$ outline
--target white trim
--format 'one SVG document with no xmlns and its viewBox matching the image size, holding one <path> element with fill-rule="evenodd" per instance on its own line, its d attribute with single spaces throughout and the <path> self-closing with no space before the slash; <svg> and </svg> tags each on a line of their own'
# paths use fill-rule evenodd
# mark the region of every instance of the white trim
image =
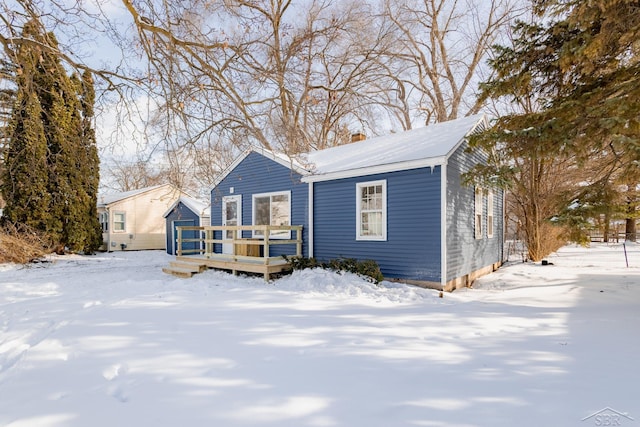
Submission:
<svg viewBox="0 0 640 427">
<path fill-rule="evenodd" d="M 308 185 L 309 188 L 308 193 L 308 225 L 307 229 L 308 237 L 307 241 L 308 243 L 308 257 L 311 258 L 314 256 L 314 186 L 313 182 L 309 182 Z"/>
<path fill-rule="evenodd" d="M 356 183 L 356 241 L 387 241 L 387 224 L 388 220 L 387 211 L 387 180 L 378 180 L 374 181 L 360 182 Z M 365 236 L 361 235 L 361 203 L 362 199 L 361 194 L 361 189 L 364 187 L 372 187 L 375 186 L 382 186 L 382 223 L 381 236 Z"/>
<path fill-rule="evenodd" d="M 256 225 L 255 220 L 256 209 L 255 211 L 256 204 L 255 202 L 256 198 L 260 198 L 269 197 L 269 202 L 271 207 L 271 198 L 274 196 L 286 195 L 288 200 L 288 205 L 289 225 L 291 225 L 292 214 L 291 207 L 291 190 L 282 191 L 252 194 L 252 225 Z M 269 235 L 269 239 L 291 239 L 291 231 L 289 231 L 285 234 L 277 235 L 273 236 Z M 252 238 L 263 238 L 265 236 L 257 235 L 255 229 L 252 233 Z M 271 224 L 271 212 L 269 212 L 269 221 Z"/>
<path fill-rule="evenodd" d="M 447 281 L 447 165 L 446 163 L 441 166 L 441 237 L 441 281 L 442 289 L 444 289 Z"/>
<path fill-rule="evenodd" d="M 310 175 L 302 177 L 301 182 L 317 182 L 326 181 L 385 173 L 407 170 L 429 167 L 434 167 L 443 165 L 447 160 L 446 156 L 441 156 L 432 158 L 415 160 L 403 162 L 379 165 L 365 168 L 356 169 L 352 169 L 324 174 Z"/>
<path fill-rule="evenodd" d="M 221 222 L 223 226 L 227 225 L 226 222 L 226 204 L 230 201 L 235 201 L 237 204 L 237 224 L 235 225 L 242 226 L 242 194 L 236 195 L 230 195 L 222 197 L 221 210 Z M 233 245 L 230 243 L 222 243 L 223 249 L 222 248 L 223 253 L 233 253 Z M 236 234 L 236 238 L 242 238 L 242 230 L 237 230 Z M 222 238 L 225 239 L 225 235 L 223 234 Z M 232 252 L 225 252 L 225 247 L 226 250 Z M 227 233 L 224 230 L 223 233 Z"/>
</svg>

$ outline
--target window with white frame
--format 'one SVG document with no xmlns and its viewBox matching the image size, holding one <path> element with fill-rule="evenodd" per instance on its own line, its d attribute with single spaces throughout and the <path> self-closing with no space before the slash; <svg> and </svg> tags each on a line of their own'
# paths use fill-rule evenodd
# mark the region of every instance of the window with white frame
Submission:
<svg viewBox="0 0 640 427">
<path fill-rule="evenodd" d="M 483 190 L 479 187 L 475 187 L 475 209 L 474 207 L 475 215 L 475 239 L 482 239 L 483 237 L 483 202 Z"/>
<path fill-rule="evenodd" d="M 116 232 L 124 232 L 126 229 L 126 214 L 123 212 L 114 212 L 113 219 L 113 231 Z"/>
<path fill-rule="evenodd" d="M 492 190 L 488 190 L 487 195 L 487 237 L 491 239 L 494 235 L 494 194 Z"/>
<path fill-rule="evenodd" d="M 290 218 L 291 206 L 290 208 L 291 193 L 289 191 L 285 192 L 259 194 L 253 195 L 253 225 L 287 226 L 291 225 Z M 289 239 L 291 234 L 290 230 L 271 230 L 269 236 L 270 239 Z M 264 232 L 256 230 L 252 233 L 254 237 L 264 237 Z"/>
<path fill-rule="evenodd" d="M 357 205 L 356 207 L 357 221 L 356 240 L 386 240 L 387 236 L 387 225 L 386 180 L 379 181 L 364 182 L 356 184 L 356 196 Z"/>
<path fill-rule="evenodd" d="M 106 212 L 101 212 L 99 215 L 99 220 L 103 234 L 109 231 L 109 220 L 108 213 Z"/>
</svg>

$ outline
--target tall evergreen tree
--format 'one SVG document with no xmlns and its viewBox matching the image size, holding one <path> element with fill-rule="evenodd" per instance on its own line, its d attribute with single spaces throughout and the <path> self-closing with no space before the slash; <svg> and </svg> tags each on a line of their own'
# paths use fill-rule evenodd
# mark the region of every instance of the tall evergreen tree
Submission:
<svg viewBox="0 0 640 427">
<path fill-rule="evenodd" d="M 4 155 L 4 164 L 0 188 L 6 203 L 4 215 L 9 221 L 23 223 L 38 230 L 46 231 L 48 211 L 51 201 L 51 197 L 48 191 L 47 143 L 41 120 L 33 120 L 34 117 L 40 117 L 42 110 L 36 93 L 27 89 L 28 85 L 20 84 L 18 89 L 16 105 L 7 132 L 10 143 L 6 147 Z M 28 75 L 19 79 L 29 79 Z"/>
<path fill-rule="evenodd" d="M 89 71 L 85 71 L 80 78 L 74 75 L 74 81 L 79 95 L 80 107 L 80 145 L 77 150 L 76 164 L 82 190 L 80 199 L 83 217 L 87 220 L 80 222 L 82 226 L 82 241 L 84 246 L 82 250 L 87 251 L 93 251 L 102 244 L 102 230 L 98 219 L 97 204 L 97 197 L 99 185 L 99 158 L 95 131 L 93 123 L 94 115 L 95 92 L 92 75 Z"/>
<path fill-rule="evenodd" d="M 526 106 L 498 119 L 494 127 L 477 140 L 476 144 L 501 151 L 497 168 L 485 171 L 485 176 L 498 175 L 508 182 L 518 175 L 508 154 L 530 158 L 532 152 L 549 160 L 573 161 L 567 173 L 576 173 L 597 161 L 599 167 L 589 169 L 596 174 L 582 177 L 580 187 L 562 194 L 549 194 L 548 197 L 564 197 L 564 207 L 576 198 L 581 199 L 616 187 L 611 184 L 620 176 L 637 170 L 640 157 L 640 27 L 640 2 L 629 0 L 599 0 L 586 2 L 578 0 L 533 0 L 539 24 L 519 22 L 514 27 L 513 46 L 497 46 L 492 66 L 496 72 L 494 78 L 483 85 L 483 97 L 509 100 L 513 105 Z M 628 221 L 636 223 L 631 214 Z M 635 212 L 637 204 L 628 211 Z M 540 221 L 550 221 L 547 216 Z"/>
<path fill-rule="evenodd" d="M 25 129 L 43 130 L 45 161 L 38 169 L 14 166 L 26 174 L 32 173 L 34 177 L 25 181 L 29 187 L 28 191 L 38 192 L 48 202 L 37 210 L 25 211 L 23 216 L 11 216 L 10 219 L 21 222 L 34 222 L 34 217 L 39 219 L 38 228 L 46 232 L 59 247 L 67 247 L 73 251 L 93 252 L 101 243 L 97 213 L 97 184 L 99 177 L 98 162 L 95 138 L 92 128 L 92 107 L 87 106 L 94 101 L 93 86 L 89 87 L 77 77 L 68 76 L 57 55 L 58 44 L 54 35 L 43 31 L 39 22 L 30 20 L 23 28 L 23 41 L 16 50 L 16 57 L 22 73 L 29 76 L 28 84 L 23 84 L 28 80 L 18 79 L 18 90 L 38 102 L 39 112 L 27 114 L 22 105 L 17 105 L 13 115 L 23 119 Z M 12 158 L 11 163 L 16 165 L 25 164 L 27 158 L 18 150 L 24 142 L 20 134 L 14 133 L 9 142 Z M 8 212 L 18 211 L 23 195 L 20 190 L 5 194 Z M 7 175 L 3 189 L 15 184 L 13 177 Z M 29 184 L 35 180 L 42 185 Z"/>
</svg>

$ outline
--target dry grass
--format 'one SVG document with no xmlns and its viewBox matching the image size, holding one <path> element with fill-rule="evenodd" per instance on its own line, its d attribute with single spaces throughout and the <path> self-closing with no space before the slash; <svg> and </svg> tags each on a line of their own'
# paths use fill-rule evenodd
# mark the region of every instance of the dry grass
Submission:
<svg viewBox="0 0 640 427">
<path fill-rule="evenodd" d="M 0 230 L 0 263 L 13 263 L 26 264 L 52 252 L 52 246 L 48 239 L 43 234 L 30 229 L 26 226 L 19 224 L 5 224 Z"/>
</svg>

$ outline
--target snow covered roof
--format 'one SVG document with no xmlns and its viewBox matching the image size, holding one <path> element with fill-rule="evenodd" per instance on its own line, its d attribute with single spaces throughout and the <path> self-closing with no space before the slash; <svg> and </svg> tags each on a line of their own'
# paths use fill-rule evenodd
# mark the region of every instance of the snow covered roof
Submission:
<svg viewBox="0 0 640 427">
<path fill-rule="evenodd" d="M 118 202 L 127 198 L 132 197 L 166 186 L 171 186 L 171 184 L 162 184 L 160 185 L 152 186 L 130 191 L 117 193 L 98 195 L 98 206 L 103 207 Z"/>
<path fill-rule="evenodd" d="M 439 165 L 444 163 L 446 159 L 478 125 L 485 122 L 485 116 L 480 114 L 431 125 L 425 127 L 369 139 L 310 153 L 306 156 L 311 169 L 311 175 L 303 178 L 303 181 L 316 181 L 385 172 L 396 170 Z"/>
<path fill-rule="evenodd" d="M 283 154 L 260 148 L 252 148 L 246 151 L 219 175 L 213 184 L 213 189 L 252 152 L 260 154 L 302 175 L 305 182 L 310 182 L 381 173 L 399 170 L 440 165 L 444 164 L 448 156 L 462 143 L 465 138 L 476 130 L 479 125 L 486 124 L 486 119 L 483 113 L 450 121 L 430 125 L 425 127 L 387 135 L 300 155 L 295 159 Z"/>
<path fill-rule="evenodd" d="M 183 194 L 179 198 L 179 199 L 170 206 L 163 216 L 166 218 L 180 202 L 181 202 L 200 217 L 209 215 L 207 209 L 210 205 L 194 198 Z"/>
</svg>

